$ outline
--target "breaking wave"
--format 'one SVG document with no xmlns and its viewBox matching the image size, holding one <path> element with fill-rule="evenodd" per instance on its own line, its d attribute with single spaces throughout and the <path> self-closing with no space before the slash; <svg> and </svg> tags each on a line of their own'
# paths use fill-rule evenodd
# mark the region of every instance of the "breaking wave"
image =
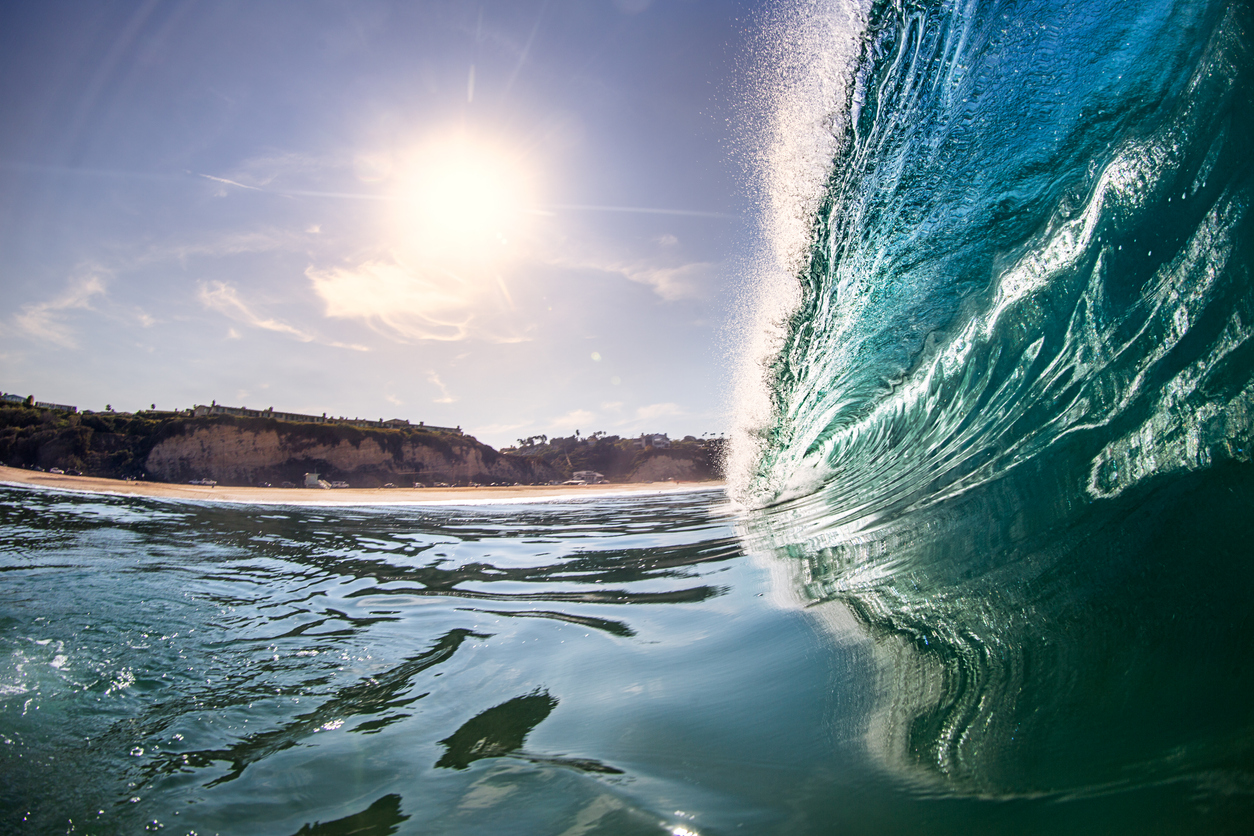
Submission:
<svg viewBox="0 0 1254 836">
<path fill-rule="evenodd" d="M 1254 287 L 1251 282 L 1251 108 L 1250 9 L 1238 2 L 1090 2 L 878 2 L 866 10 L 806 6 L 793 13 L 821 37 L 804 42 L 820 58 L 794 60 L 828 83 L 797 83 L 804 105 L 780 106 L 764 152 L 769 205 L 759 322 L 740 390 L 744 408 L 731 467 L 747 540 L 794 569 L 794 589 L 807 604 L 850 610 L 883 650 L 885 701 L 866 738 L 887 764 L 974 793 L 1094 792 L 1238 769 L 1248 793 L 1254 719 L 1242 696 L 1254 685 L 1248 642 L 1253 555 Z M 803 196 L 770 185 L 816 167 L 826 172 Z M 810 131 L 823 139 L 781 141 L 790 130 Z"/>
</svg>

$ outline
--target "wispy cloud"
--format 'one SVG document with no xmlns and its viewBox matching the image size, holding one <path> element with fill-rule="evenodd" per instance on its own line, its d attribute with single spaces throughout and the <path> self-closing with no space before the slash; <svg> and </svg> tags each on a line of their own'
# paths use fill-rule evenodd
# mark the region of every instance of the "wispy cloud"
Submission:
<svg viewBox="0 0 1254 836">
<path fill-rule="evenodd" d="M 243 301 L 234 287 L 223 282 L 216 281 L 201 285 L 198 295 L 201 304 L 234 320 L 254 327 L 286 334 L 302 342 L 310 342 L 314 339 L 312 335 L 278 320 L 259 314 Z"/>
<path fill-rule="evenodd" d="M 120 272 L 138 267 L 175 261 L 186 264 L 189 259 L 200 257 L 214 258 L 284 250 L 296 250 L 308 246 L 308 238 L 290 231 L 262 229 L 208 237 L 200 241 L 164 243 L 150 247 L 132 258 L 113 265 Z"/>
<path fill-rule="evenodd" d="M 223 282 L 215 281 L 200 285 L 198 299 L 205 307 L 218 312 L 237 322 L 254 327 L 287 335 L 301 342 L 315 342 L 333 347 L 365 352 L 370 350 L 367 346 L 323 339 L 317 335 L 271 317 L 265 316 L 241 298 L 235 287 Z M 228 331 L 228 338 L 239 339 L 242 335 L 232 326 Z"/>
<path fill-rule="evenodd" d="M 441 393 L 441 397 L 433 399 L 433 403 L 453 403 L 459 399 L 455 396 L 451 395 L 447 387 L 435 371 L 430 371 L 427 377 L 428 381 L 438 387 Z"/>
<path fill-rule="evenodd" d="M 657 295 L 668 301 L 703 298 L 709 295 L 709 290 L 715 279 L 719 265 L 712 262 L 692 262 L 676 266 L 658 266 L 640 262 L 590 257 L 559 257 L 548 260 L 552 266 L 577 270 L 592 270 L 621 276 L 631 281 L 650 286 Z"/>
<path fill-rule="evenodd" d="M 593 432 L 592 428 L 598 417 L 596 413 L 585 409 L 577 409 L 553 419 L 550 423 L 553 427 L 555 432 L 572 432 L 577 429 L 584 433 Z"/>
<path fill-rule="evenodd" d="M 234 186 L 245 189 L 259 191 L 265 191 L 258 187 L 249 185 L 225 178 L 218 177 L 206 174 L 199 174 L 200 177 L 217 182 Z"/>
<path fill-rule="evenodd" d="M 499 423 L 495 424 L 482 425 L 471 428 L 470 433 L 476 437 L 489 436 L 495 436 L 533 427 L 536 423 L 532 420 L 528 420 L 516 423 L 504 424 Z"/>
<path fill-rule="evenodd" d="M 327 317 L 361 320 L 378 333 L 404 341 L 456 341 L 474 337 L 496 342 L 517 342 L 523 339 L 499 321 L 491 326 L 482 320 L 511 308 L 508 295 L 498 277 L 464 275 L 438 267 L 409 267 L 396 261 L 372 260 L 353 268 L 306 269 L 306 274 L 324 304 Z"/>
<path fill-rule="evenodd" d="M 306 275 L 325 304 L 327 317 L 363 320 L 376 330 L 406 339 L 423 340 L 462 340 L 468 335 L 472 314 L 454 276 L 442 276 L 440 281 L 424 276 L 415 276 L 397 264 L 369 260 L 356 268 L 306 269 Z"/>
<path fill-rule="evenodd" d="M 650 421 L 666 417 L 683 415 L 685 411 L 676 404 L 672 402 L 667 402 L 648 405 L 637 408 L 636 413 L 636 421 Z"/>
<path fill-rule="evenodd" d="M 638 407 L 627 414 L 622 401 L 602 402 L 600 413 L 580 408 L 554 418 L 547 422 L 548 431 L 557 434 L 573 433 L 578 428 L 584 436 L 601 429 L 630 430 L 629 434 L 646 431 L 651 432 L 668 430 L 665 419 L 690 416 L 688 412 L 675 402 L 656 403 Z M 535 422 L 529 422 L 521 426 L 532 426 Z"/>
<path fill-rule="evenodd" d="M 360 200 L 396 200 L 397 196 L 388 192 L 328 190 L 324 188 L 309 188 L 330 179 L 343 183 L 344 176 L 360 168 L 364 160 L 369 175 L 377 170 L 390 171 L 393 163 L 386 159 L 387 155 L 351 155 L 345 154 L 322 156 L 286 152 L 256 157 L 245 161 L 236 168 L 223 176 L 201 172 L 186 172 L 195 176 L 228 186 L 282 196 L 313 197 Z M 227 189 L 220 189 L 214 194 L 223 198 L 230 193 Z M 369 176 L 357 178 L 370 183 L 380 178 Z"/>
<path fill-rule="evenodd" d="M 24 306 L 13 318 L 18 328 L 30 335 L 69 348 L 77 348 L 74 334 L 67 320 L 70 311 L 92 309 L 93 300 L 98 296 L 103 296 L 106 292 L 104 281 L 98 273 L 92 272 L 71 280 L 66 290 L 52 300 Z"/>
<path fill-rule="evenodd" d="M 311 177 L 318 178 L 328 173 L 345 169 L 348 159 L 342 156 L 323 156 L 304 154 L 296 152 L 277 152 L 247 159 L 223 176 L 201 173 L 196 174 L 206 179 L 250 190 L 271 191 L 267 187 L 279 181 L 304 181 Z"/>
<path fill-rule="evenodd" d="M 651 286 L 660 297 L 669 301 L 674 301 L 686 298 L 699 298 L 706 295 L 706 290 L 717 266 L 709 262 L 695 262 L 675 267 L 664 268 L 656 267 L 630 266 L 621 267 L 619 271 L 630 280 Z"/>
</svg>

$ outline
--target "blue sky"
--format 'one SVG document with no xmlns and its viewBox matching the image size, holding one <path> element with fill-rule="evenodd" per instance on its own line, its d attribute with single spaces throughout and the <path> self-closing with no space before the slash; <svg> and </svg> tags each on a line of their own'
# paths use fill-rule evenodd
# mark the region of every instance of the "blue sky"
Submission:
<svg viewBox="0 0 1254 836">
<path fill-rule="evenodd" d="M 168 2 L 6 4 L 0 15 L 0 337 L 0 389 L 92 409 L 184 408 L 200 402 L 458 425 L 497 447 L 534 434 L 724 431 L 732 374 L 727 325 L 737 312 L 755 218 L 737 138 L 742 137 L 753 11 L 727 0 L 553 0 L 549 2 L 422 3 Z"/>
</svg>

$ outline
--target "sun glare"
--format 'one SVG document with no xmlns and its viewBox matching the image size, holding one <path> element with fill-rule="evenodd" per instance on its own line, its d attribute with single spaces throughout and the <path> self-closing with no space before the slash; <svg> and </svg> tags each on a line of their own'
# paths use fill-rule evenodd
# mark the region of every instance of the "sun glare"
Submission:
<svg viewBox="0 0 1254 836">
<path fill-rule="evenodd" d="M 501 148 L 462 135 L 455 135 L 428 143 L 419 150 L 402 181 L 402 221 L 407 239 L 425 254 L 453 256 L 459 259 L 493 259 L 506 254 L 521 232 L 531 200 L 529 175 L 524 166 Z"/>
</svg>

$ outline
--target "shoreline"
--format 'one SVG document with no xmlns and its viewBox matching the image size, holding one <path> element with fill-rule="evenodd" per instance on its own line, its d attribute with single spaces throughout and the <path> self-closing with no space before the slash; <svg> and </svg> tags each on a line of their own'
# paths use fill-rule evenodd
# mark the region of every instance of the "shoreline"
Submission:
<svg viewBox="0 0 1254 836">
<path fill-rule="evenodd" d="M 726 484 L 722 481 L 627 483 L 591 485 L 427 488 L 345 488 L 333 489 L 208 486 L 157 482 L 117 480 L 99 477 L 74 476 L 0 466 L 0 485 L 43 488 L 83 493 L 206 502 L 288 505 L 345 505 L 494 504 L 577 498 L 598 498 L 721 489 Z"/>
</svg>

